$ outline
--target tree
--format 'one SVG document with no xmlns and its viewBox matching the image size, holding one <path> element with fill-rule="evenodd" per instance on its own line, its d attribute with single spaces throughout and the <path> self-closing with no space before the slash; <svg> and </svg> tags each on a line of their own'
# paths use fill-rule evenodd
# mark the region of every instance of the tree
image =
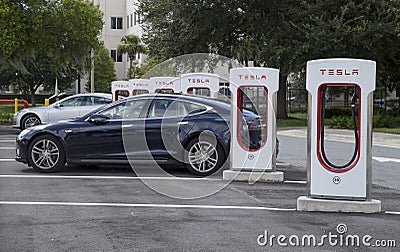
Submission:
<svg viewBox="0 0 400 252">
<path fill-rule="evenodd" d="M 95 50 L 94 61 L 94 83 L 96 92 L 100 92 L 109 93 L 111 92 L 111 82 L 115 80 L 116 78 L 113 59 L 110 57 L 109 52 L 104 46 L 105 45 L 101 45 Z"/>
<path fill-rule="evenodd" d="M 130 64 L 128 72 L 128 79 L 131 79 L 133 73 L 133 78 L 137 77 L 136 76 L 136 55 L 142 53 L 146 53 L 147 51 L 147 47 L 141 44 L 141 39 L 137 36 L 133 34 L 129 35 L 125 36 L 121 39 L 121 43 L 117 45 L 117 52 L 121 54 L 127 54 L 130 60 Z"/>
<path fill-rule="evenodd" d="M 39 55 L 36 62 L 26 61 L 28 62 L 23 62 L 25 69 L 24 71 L 16 71 L 14 81 L 17 90 L 25 94 L 30 94 L 32 106 L 35 106 L 36 104 L 35 94 L 39 87 L 43 87 L 47 91 L 53 92 L 56 80 L 56 76 L 51 68 L 48 67 L 51 65 L 52 60 L 49 56 L 45 55 Z M 62 90 L 66 89 L 70 84 L 71 82 L 77 78 L 77 70 L 72 66 L 62 68 L 63 72 L 58 72 L 57 80 L 59 89 Z"/>
<path fill-rule="evenodd" d="M 277 117 L 287 118 L 286 95 L 287 79 L 290 74 L 304 71 L 308 60 L 333 57 L 350 57 L 372 59 L 378 61 L 378 80 L 390 76 L 391 82 L 398 82 L 399 30 L 399 17 L 400 1 L 362 0 L 328 0 L 324 1 L 316 0 L 311 1 L 301 0 L 211 0 L 205 1 L 185 0 L 142 0 L 138 6 L 143 17 L 145 33 L 142 40 L 149 46 L 150 57 L 163 60 L 180 55 L 197 52 L 213 52 L 236 59 L 246 65 L 251 60 L 257 65 L 280 69 L 280 80 L 278 96 Z"/>
<path fill-rule="evenodd" d="M 89 51 L 98 45 L 98 41 L 97 37 L 100 33 L 103 25 L 102 14 L 98 6 L 95 6 L 91 0 L 57 0 L 53 1 L 43 0 L 22 0 L 16 1 L 0 0 L 0 52 L 0 64 L 10 64 L 15 71 L 25 75 L 24 78 L 32 75 L 39 74 L 39 69 L 45 68 L 53 74 L 53 79 L 57 78 L 60 80 L 65 77 L 69 78 L 74 77 L 78 74 L 82 74 L 86 71 L 85 66 L 86 58 L 90 56 Z M 22 85 L 20 88 L 25 92 L 34 92 L 35 88 L 24 89 L 28 87 Z M 37 76 L 32 76 L 36 79 L 41 79 Z M 35 72 L 35 64 L 41 67 L 37 67 Z M 46 62 L 46 67 L 42 66 Z"/>
</svg>

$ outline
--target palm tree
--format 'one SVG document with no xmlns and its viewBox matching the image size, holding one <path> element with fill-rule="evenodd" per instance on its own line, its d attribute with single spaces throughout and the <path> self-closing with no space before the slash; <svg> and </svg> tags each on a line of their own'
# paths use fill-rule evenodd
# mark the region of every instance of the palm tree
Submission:
<svg viewBox="0 0 400 252">
<path fill-rule="evenodd" d="M 117 52 L 121 54 L 127 53 L 130 60 L 130 64 L 128 74 L 128 78 L 131 79 L 132 71 L 133 73 L 133 78 L 137 77 L 136 76 L 136 65 L 135 58 L 137 53 L 146 53 L 147 51 L 147 47 L 141 44 L 141 39 L 137 36 L 133 34 L 131 34 L 121 38 L 121 43 L 117 45 Z"/>
</svg>

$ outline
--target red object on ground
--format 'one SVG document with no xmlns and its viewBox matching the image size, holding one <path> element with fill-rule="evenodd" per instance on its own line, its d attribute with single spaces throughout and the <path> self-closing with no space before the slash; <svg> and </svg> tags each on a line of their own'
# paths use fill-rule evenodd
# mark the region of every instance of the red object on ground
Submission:
<svg viewBox="0 0 400 252">
<path fill-rule="evenodd" d="M 0 99 L 0 104 L 14 104 L 15 102 L 15 100 L 9 99 Z M 20 99 L 22 100 L 18 99 L 18 102 L 19 104 L 23 104 L 24 108 L 28 108 L 28 102 L 26 100 Z"/>
</svg>

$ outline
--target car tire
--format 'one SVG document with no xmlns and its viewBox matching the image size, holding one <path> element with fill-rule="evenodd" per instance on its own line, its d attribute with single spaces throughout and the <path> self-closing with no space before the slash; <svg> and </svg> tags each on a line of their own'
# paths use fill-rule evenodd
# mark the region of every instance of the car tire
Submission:
<svg viewBox="0 0 400 252">
<path fill-rule="evenodd" d="M 30 115 L 26 115 L 21 121 L 21 125 L 20 126 L 21 130 L 23 130 L 30 127 L 41 124 L 40 118 L 33 114 L 28 114 Z"/>
<path fill-rule="evenodd" d="M 193 139 L 188 143 L 186 147 L 185 164 L 186 168 L 192 173 L 196 175 L 203 176 L 208 176 L 218 171 L 223 165 L 226 159 L 223 150 L 221 146 L 215 138 L 207 136 Z"/>
<path fill-rule="evenodd" d="M 61 143 L 55 136 L 49 135 L 42 135 L 32 140 L 30 144 L 28 150 L 28 161 L 31 166 L 37 171 L 46 173 L 53 172 L 59 170 L 65 166 L 65 153 L 63 147 Z"/>
</svg>

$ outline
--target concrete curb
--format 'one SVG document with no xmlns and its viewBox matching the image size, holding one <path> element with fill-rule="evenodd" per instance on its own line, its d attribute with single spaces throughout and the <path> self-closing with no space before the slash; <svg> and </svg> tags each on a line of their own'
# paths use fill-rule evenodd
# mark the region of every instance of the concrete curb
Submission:
<svg viewBox="0 0 400 252">
<path fill-rule="evenodd" d="M 241 171 L 229 170 L 225 170 L 223 173 L 223 180 L 236 181 L 242 181 L 251 183 L 260 182 L 283 182 L 284 178 L 284 173 L 282 172 L 267 172 L 269 171 L 261 172 L 255 172 Z"/>
<path fill-rule="evenodd" d="M 320 212 L 334 212 L 357 213 L 381 213 L 381 201 L 378 200 L 364 201 L 330 200 L 326 199 L 315 199 L 304 196 L 302 196 L 297 199 L 297 211 Z"/>
</svg>

